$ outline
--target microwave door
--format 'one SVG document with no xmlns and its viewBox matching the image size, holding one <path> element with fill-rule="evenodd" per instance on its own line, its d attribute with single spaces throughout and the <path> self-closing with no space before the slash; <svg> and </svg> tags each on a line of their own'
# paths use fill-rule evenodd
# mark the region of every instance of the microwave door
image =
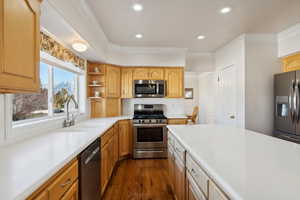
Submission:
<svg viewBox="0 0 300 200">
<path fill-rule="evenodd" d="M 296 71 L 296 75 L 295 90 L 295 103 L 294 101 L 295 108 L 296 128 L 296 134 L 299 135 L 300 135 L 300 71 Z"/>
<path fill-rule="evenodd" d="M 296 103 L 295 105 L 297 98 L 295 88 L 296 76 L 296 72 L 288 72 L 290 73 L 286 73 L 275 75 L 274 79 L 275 79 L 274 85 L 275 105 L 275 110 L 274 125 L 275 131 L 283 132 L 293 134 L 297 133 L 296 132 L 296 127 L 297 119 L 295 118 L 296 114 Z M 299 127 L 299 134 L 300 132 L 300 125 Z"/>
</svg>

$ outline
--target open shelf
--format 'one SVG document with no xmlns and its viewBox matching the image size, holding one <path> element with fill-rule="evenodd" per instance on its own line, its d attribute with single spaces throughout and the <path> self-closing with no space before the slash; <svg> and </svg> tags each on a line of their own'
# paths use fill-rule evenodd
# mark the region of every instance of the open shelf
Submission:
<svg viewBox="0 0 300 200">
<path fill-rule="evenodd" d="M 98 84 L 94 85 L 92 84 L 87 85 L 90 87 L 104 87 L 104 85 L 102 84 Z"/>
</svg>

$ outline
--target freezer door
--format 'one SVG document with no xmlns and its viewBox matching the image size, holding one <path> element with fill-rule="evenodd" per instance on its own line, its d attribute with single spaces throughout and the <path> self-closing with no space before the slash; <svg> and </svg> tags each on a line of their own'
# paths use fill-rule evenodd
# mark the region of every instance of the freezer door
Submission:
<svg viewBox="0 0 300 200">
<path fill-rule="evenodd" d="M 295 103 L 294 103 L 296 107 L 296 134 L 299 135 L 300 135 L 300 71 L 296 71 L 296 76 L 295 93 Z"/>
<path fill-rule="evenodd" d="M 275 75 L 274 79 L 274 84 L 275 106 L 275 110 L 274 127 L 276 132 L 283 132 L 288 133 L 295 134 L 296 130 L 295 107 L 295 100 L 296 94 L 295 92 L 296 72 L 286 72 L 288 73 L 284 73 Z M 300 128 L 299 131 L 300 133 Z"/>
</svg>

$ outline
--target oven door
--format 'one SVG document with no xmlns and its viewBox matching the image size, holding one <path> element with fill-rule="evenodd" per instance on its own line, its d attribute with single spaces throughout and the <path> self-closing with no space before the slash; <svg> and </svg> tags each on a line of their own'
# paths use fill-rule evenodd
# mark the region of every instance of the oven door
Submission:
<svg viewBox="0 0 300 200">
<path fill-rule="evenodd" d="M 167 146 L 167 132 L 166 125 L 154 125 L 142 124 L 136 125 L 138 124 L 134 125 L 134 147 L 137 149 L 166 148 Z"/>
</svg>

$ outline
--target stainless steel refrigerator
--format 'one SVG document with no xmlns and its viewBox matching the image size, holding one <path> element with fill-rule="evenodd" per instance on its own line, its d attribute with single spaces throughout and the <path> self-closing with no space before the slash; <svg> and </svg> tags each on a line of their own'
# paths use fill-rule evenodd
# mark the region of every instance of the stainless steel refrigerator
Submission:
<svg viewBox="0 0 300 200">
<path fill-rule="evenodd" d="M 275 109 L 274 130 L 274 135 L 280 138 L 298 143 L 300 143 L 300 83 L 300 71 L 296 71 L 292 72 L 289 72 L 275 75 L 274 79 Z"/>
</svg>

